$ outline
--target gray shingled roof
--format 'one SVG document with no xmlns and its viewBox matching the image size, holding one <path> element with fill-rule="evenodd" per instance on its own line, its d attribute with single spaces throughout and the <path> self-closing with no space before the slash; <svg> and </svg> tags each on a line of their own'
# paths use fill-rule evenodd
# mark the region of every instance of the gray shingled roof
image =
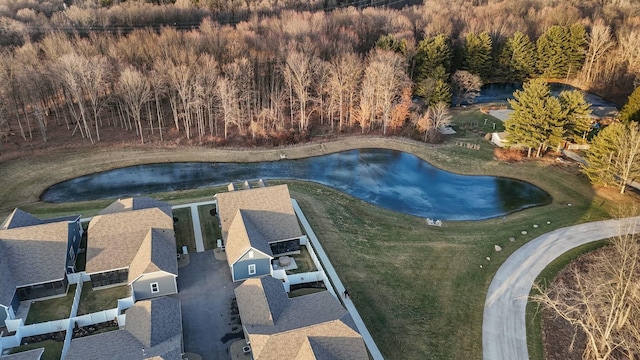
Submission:
<svg viewBox="0 0 640 360">
<path fill-rule="evenodd" d="M 164 271 L 178 276 L 178 267 L 176 259 L 176 244 L 174 231 L 166 229 L 154 229 L 149 230 L 136 255 L 132 261 L 128 275 L 128 281 L 131 282 L 143 274 L 159 271 Z"/>
<path fill-rule="evenodd" d="M 173 219 L 158 207 L 140 210 L 106 214 L 97 216 L 92 219 L 88 228 L 86 273 L 93 273 L 129 267 L 138 253 L 150 229 L 164 229 L 173 232 Z M 175 262 L 175 246 L 170 258 Z"/>
<path fill-rule="evenodd" d="M 252 247 L 270 256 L 274 256 L 268 242 L 256 225 L 252 214 L 255 212 L 251 210 L 245 210 L 239 209 L 229 229 L 229 234 L 227 240 L 227 246 L 226 251 L 229 264 L 234 263 Z"/>
<path fill-rule="evenodd" d="M 15 292 L 17 286 L 13 276 L 11 263 L 12 263 L 11 259 L 5 256 L 0 256 L 0 274 L 3 274 L 0 277 L 0 304 L 7 306 L 9 305 L 12 299 Z M 6 252 L 4 249 L 3 243 L 4 242 L 0 241 L 0 254 L 5 254 Z"/>
<path fill-rule="evenodd" d="M 257 230 L 263 235 L 268 242 L 296 238 L 302 235 L 295 213 L 292 206 L 290 194 L 286 185 L 274 186 L 229 192 L 216 194 L 217 204 L 222 227 L 222 233 L 225 244 L 228 248 L 227 239 L 228 231 L 238 210 L 251 210 L 251 217 Z"/>
<path fill-rule="evenodd" d="M 159 208 L 166 214 L 172 217 L 172 209 L 170 204 L 147 197 L 135 197 L 131 198 L 119 199 L 101 211 L 98 215 L 103 215 L 117 213 L 127 211 L 144 210 L 142 209 Z"/>
<path fill-rule="evenodd" d="M 71 360 L 83 360 L 89 358 L 97 360 L 130 360 L 155 359 L 177 360 L 181 359 L 182 347 L 182 326 L 180 302 L 176 297 L 160 297 L 148 300 L 139 301 L 126 311 L 126 324 L 124 329 L 104 333 L 80 338 L 72 340 L 66 359 Z M 143 347 L 146 351 L 143 357 Z"/>
<path fill-rule="evenodd" d="M 41 220 L 26 212 L 19 209 L 20 208 L 15 208 L 13 212 L 7 217 L 0 227 L 3 230 L 21 227 L 27 226 L 38 225 L 42 223 Z"/>
<path fill-rule="evenodd" d="M 280 316 L 288 304 L 289 300 L 281 281 L 270 276 L 260 278 L 256 278 L 247 280 L 241 285 L 235 289 L 236 297 L 241 314 L 242 323 L 246 325 L 255 325 L 274 326 L 277 322 Z"/>
<path fill-rule="evenodd" d="M 5 355 L 0 357 L 1 360 L 40 360 L 42 355 L 44 352 L 44 348 L 37 348 L 39 349 L 35 349 L 17 353 L 13 354 Z"/>
<path fill-rule="evenodd" d="M 327 291 L 289 299 L 280 281 L 269 276 L 260 278 L 248 279 L 235 290 L 242 323 L 249 335 L 253 355 L 255 360 L 288 358 L 305 359 L 368 359 L 367 350 L 361 337 L 357 332 L 355 324 L 348 313 L 337 300 Z"/>
<path fill-rule="evenodd" d="M 154 347 L 176 335 L 182 334 L 181 312 L 180 301 L 176 298 L 167 296 L 166 296 L 138 302 L 125 311 L 127 315 L 126 322 L 126 329 L 148 348 Z"/>
<path fill-rule="evenodd" d="M 16 287 L 32 284 L 54 281 L 63 279 L 65 275 L 69 229 L 69 222 L 59 222 L 38 225 L 21 227 L 4 230 L 0 230 L 0 249 L 2 254 L 0 262 L 0 270 L 4 270 L 0 279 L 0 303 L 7 304 L 11 301 Z"/>
</svg>

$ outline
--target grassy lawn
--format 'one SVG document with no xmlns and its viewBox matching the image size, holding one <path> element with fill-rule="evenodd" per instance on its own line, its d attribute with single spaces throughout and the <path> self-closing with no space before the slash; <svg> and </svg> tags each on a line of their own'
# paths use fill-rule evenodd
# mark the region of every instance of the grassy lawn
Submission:
<svg viewBox="0 0 640 360">
<path fill-rule="evenodd" d="M 318 288 L 300 288 L 302 289 L 293 290 L 289 292 L 288 297 L 291 298 L 307 295 L 324 291 L 328 291 L 326 289 Z"/>
<path fill-rule="evenodd" d="M 499 219 L 471 222 L 446 222 L 442 228 L 426 226 L 424 219 L 396 213 L 375 207 L 331 189 L 308 183 L 292 182 L 290 186 L 293 197 L 297 199 L 355 303 L 384 356 L 389 359 L 481 359 L 481 336 L 483 307 L 487 288 L 499 265 L 522 244 L 549 230 L 581 222 L 587 219 L 600 219 L 606 215 L 599 202 L 574 191 L 568 202 L 573 202 L 571 208 L 555 200 L 553 204 L 509 215 L 504 223 Z M 493 248 L 497 244 L 504 249 L 497 254 Z M 545 180 L 553 183 L 561 181 L 550 176 Z M 584 184 L 574 183 L 574 188 L 583 188 Z M 509 242 L 511 235 L 517 238 L 516 242 Z M 521 231 L 527 229 L 528 235 L 521 235 Z M 542 224 L 537 230 L 532 224 Z M 540 168 L 539 177 L 546 170 Z"/>
<path fill-rule="evenodd" d="M 479 110 L 464 110 L 454 109 L 452 112 L 452 124 L 457 132 L 457 136 L 464 136 L 469 131 L 477 131 L 485 133 L 498 132 L 504 131 L 504 126 L 502 121 L 495 117 L 484 113 Z"/>
<path fill-rule="evenodd" d="M 30 350 L 44 347 L 45 350 L 40 360 L 59 360 L 61 356 L 63 346 L 63 342 L 60 342 L 52 340 L 47 340 L 41 342 L 24 345 L 10 349 L 10 353 L 13 354 Z"/>
<path fill-rule="evenodd" d="M 66 296 L 42 301 L 36 301 L 31 304 L 25 323 L 26 325 L 31 324 L 44 322 L 48 321 L 64 319 L 69 317 L 73 303 L 73 299 L 75 294 L 76 284 L 70 285 Z"/>
<path fill-rule="evenodd" d="M 78 309 L 78 315 L 82 315 L 105 310 L 116 308 L 118 299 L 129 297 L 129 287 L 125 285 L 123 286 L 113 287 L 105 289 L 100 289 L 95 292 L 92 288 L 91 282 L 84 282 Z"/>
<path fill-rule="evenodd" d="M 198 211 L 204 243 L 205 249 L 212 249 L 216 248 L 217 244 L 216 240 L 222 238 L 221 231 L 219 227 L 217 217 L 211 214 L 211 210 L 215 209 L 216 205 L 213 204 L 209 205 L 203 205 L 198 207 Z"/>
<path fill-rule="evenodd" d="M 293 273 L 291 274 L 299 273 L 303 273 L 308 272 L 317 271 L 317 269 L 311 258 L 307 249 L 305 246 L 301 246 L 300 250 L 300 254 L 290 255 L 295 260 L 297 267 L 295 270 L 287 271 L 287 273 Z"/>
<path fill-rule="evenodd" d="M 174 228 L 176 240 L 177 251 L 182 254 L 182 246 L 186 245 L 189 252 L 195 252 L 196 249 L 192 217 L 190 208 L 173 209 L 174 223 Z"/>
</svg>

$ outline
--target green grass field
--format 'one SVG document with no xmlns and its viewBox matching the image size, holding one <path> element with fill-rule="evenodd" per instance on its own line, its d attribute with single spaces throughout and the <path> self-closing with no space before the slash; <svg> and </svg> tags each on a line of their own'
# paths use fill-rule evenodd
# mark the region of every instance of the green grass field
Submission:
<svg viewBox="0 0 640 360">
<path fill-rule="evenodd" d="M 46 348 L 40 360 L 58 360 L 60 359 L 63 347 L 63 341 L 46 340 L 41 342 L 24 345 L 11 349 L 10 353 L 13 354 L 39 348 Z"/>
<path fill-rule="evenodd" d="M 83 286 L 77 314 L 82 315 L 100 311 L 112 309 L 117 307 L 117 300 L 123 298 L 129 297 L 129 286 L 126 285 L 101 289 L 94 291 L 90 282 L 85 282 Z"/>
<path fill-rule="evenodd" d="M 187 246 L 188 252 L 195 252 L 196 248 L 193 227 L 193 222 L 191 212 L 191 208 L 187 208 L 173 209 L 174 224 L 174 228 L 176 240 L 177 253 L 182 253 L 182 246 Z"/>
<path fill-rule="evenodd" d="M 215 205 L 202 205 L 198 207 L 198 211 L 200 220 L 201 229 L 203 237 L 205 249 L 212 249 L 216 248 L 217 244 L 217 239 L 222 239 L 221 229 L 218 224 L 218 221 L 216 216 L 211 215 L 211 211 L 215 209 Z"/>
<path fill-rule="evenodd" d="M 66 296 L 42 301 L 36 301 L 31 304 L 25 324 L 31 324 L 68 318 L 70 314 L 76 289 L 76 284 L 70 285 Z"/>
</svg>

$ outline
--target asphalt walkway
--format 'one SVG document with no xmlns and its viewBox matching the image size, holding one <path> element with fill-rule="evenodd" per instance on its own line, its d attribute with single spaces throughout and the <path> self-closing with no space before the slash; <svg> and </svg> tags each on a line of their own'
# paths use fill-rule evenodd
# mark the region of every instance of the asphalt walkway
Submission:
<svg viewBox="0 0 640 360">
<path fill-rule="evenodd" d="M 331 280 L 337 294 L 343 294 L 345 289 L 322 247 L 311 227 L 295 199 L 291 199 L 295 211 L 317 255 L 321 261 L 324 268 L 325 272 Z M 383 360 L 383 356 L 375 343 L 353 303 L 349 298 L 342 298 L 345 307 L 350 314 L 356 325 L 371 355 L 374 360 Z"/>
<path fill-rule="evenodd" d="M 626 233 L 640 233 L 640 217 L 619 220 L 611 220 L 587 223 L 558 229 L 538 237 L 514 252 L 503 264 L 498 270 L 490 285 L 486 299 L 484 308 L 482 336 L 483 340 L 483 359 L 488 360 L 524 360 L 529 359 L 526 338 L 526 308 L 528 296 L 536 278 L 551 262 L 564 253 L 572 249 L 591 242 L 616 236 L 622 231 Z"/>
</svg>

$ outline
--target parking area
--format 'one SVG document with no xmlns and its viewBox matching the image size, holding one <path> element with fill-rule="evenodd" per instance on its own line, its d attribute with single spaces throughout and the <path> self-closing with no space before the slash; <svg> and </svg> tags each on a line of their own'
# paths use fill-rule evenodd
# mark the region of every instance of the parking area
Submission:
<svg viewBox="0 0 640 360">
<path fill-rule="evenodd" d="M 234 292 L 239 283 L 232 283 L 229 269 L 226 261 L 215 260 L 212 249 L 202 252 L 189 254 L 189 264 L 179 269 L 178 278 L 179 296 L 181 300 L 182 308 L 184 351 L 201 355 L 204 360 L 219 360 L 230 359 L 229 350 L 230 344 L 243 337 Z"/>
</svg>

